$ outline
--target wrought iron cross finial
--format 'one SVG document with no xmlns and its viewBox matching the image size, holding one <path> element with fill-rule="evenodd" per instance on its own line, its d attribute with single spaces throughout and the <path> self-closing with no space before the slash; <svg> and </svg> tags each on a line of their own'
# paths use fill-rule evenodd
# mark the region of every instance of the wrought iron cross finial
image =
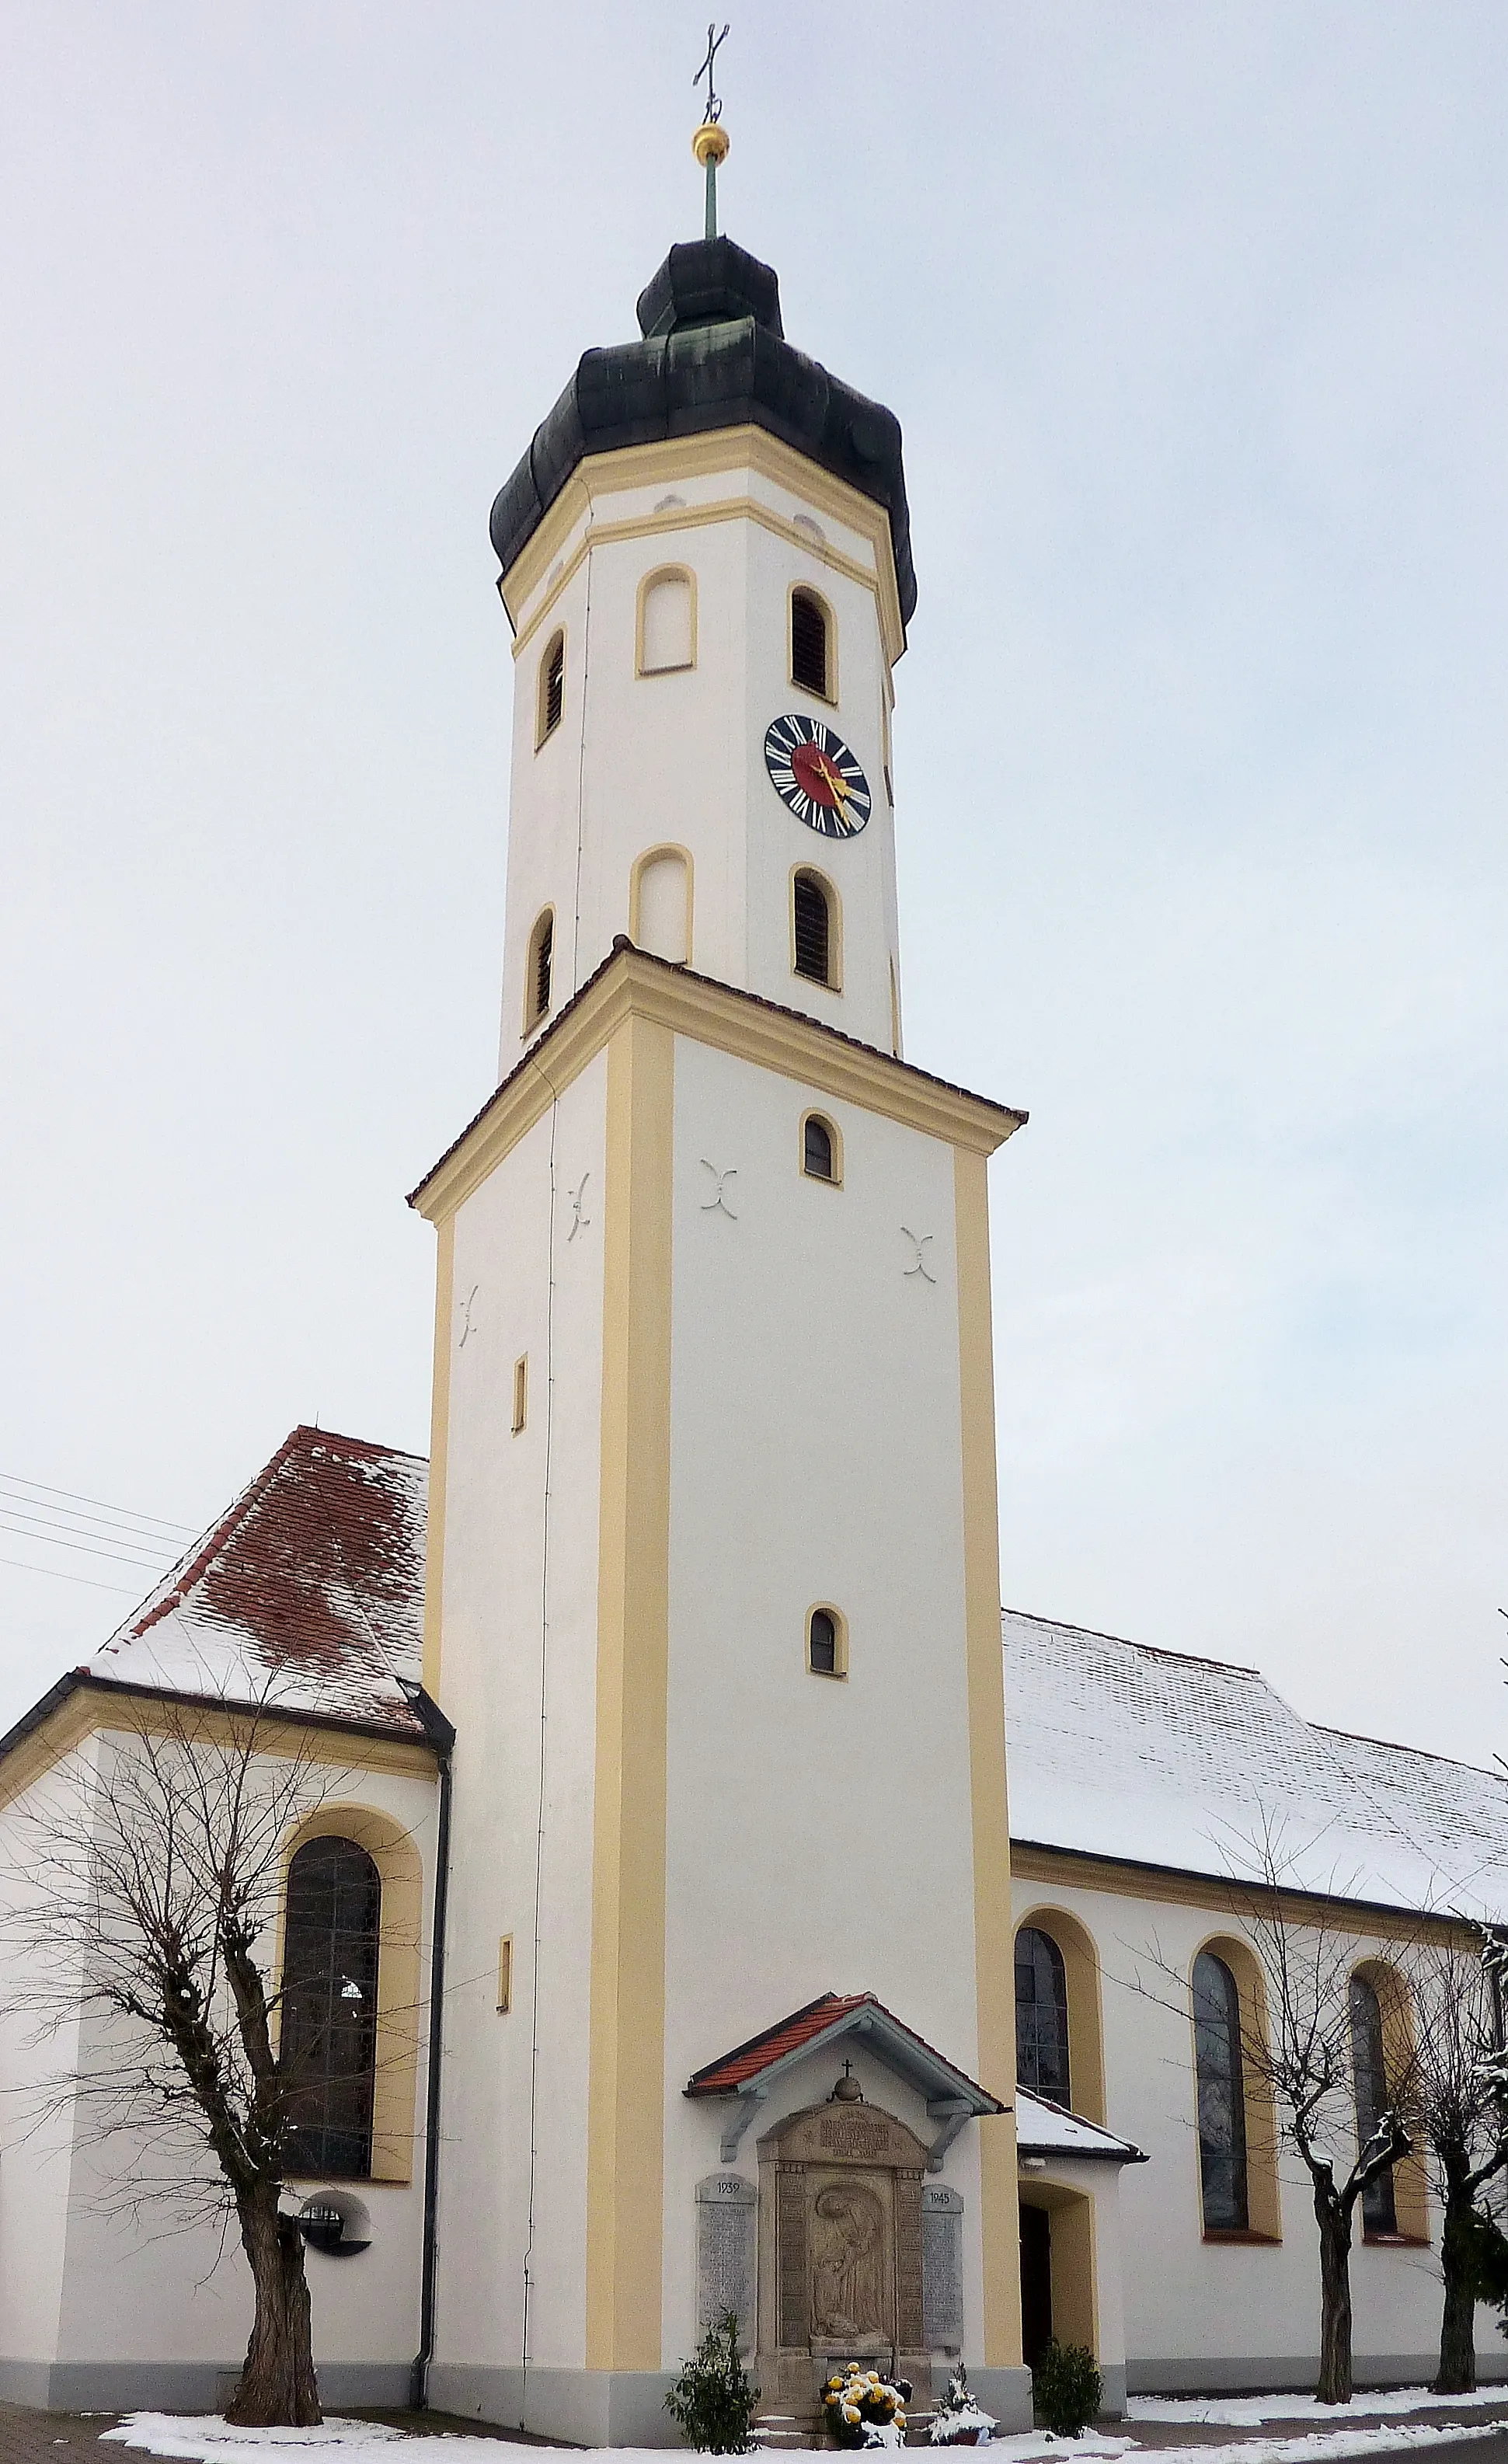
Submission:
<svg viewBox="0 0 1508 2464">
<path fill-rule="evenodd" d="M 709 24 L 707 56 L 693 77 L 693 87 L 706 77 L 708 86 L 705 119 L 707 123 L 715 124 L 719 121 L 722 108 L 721 99 L 716 95 L 714 84 L 715 55 L 730 32 L 729 24 L 725 24 L 720 33 L 715 30 L 715 20 Z"/>
</svg>

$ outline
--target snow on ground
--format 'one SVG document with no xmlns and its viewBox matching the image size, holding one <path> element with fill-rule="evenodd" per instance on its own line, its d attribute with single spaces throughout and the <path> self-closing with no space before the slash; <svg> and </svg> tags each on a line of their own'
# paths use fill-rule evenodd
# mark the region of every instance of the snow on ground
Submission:
<svg viewBox="0 0 1508 2464">
<path fill-rule="evenodd" d="M 1358 2391 L 1349 2406 L 1342 2409 L 1319 2404 L 1311 2391 L 1291 2391 L 1238 2397 L 1130 2397 L 1127 2402 L 1127 2422 L 1242 2427 L 1290 2420 L 1329 2426 L 1359 2415 L 1402 2414 L 1476 2407 L 1485 2403 L 1508 2403 L 1508 2384 L 1488 2384 L 1473 2395 L 1438 2395 L 1422 2387 Z"/>
<path fill-rule="evenodd" d="M 267 2464 L 267 2450 L 319 2450 L 334 2464 L 396 2464 L 392 2443 L 426 2437 L 382 2425 L 331 2416 L 318 2429 L 235 2430 L 219 2416 L 193 2417 L 143 2412 L 133 2414 L 100 2437 L 163 2457 L 193 2459 L 193 2464 Z M 1483 2425 L 1406 2424 L 1395 2427 L 1349 2427 L 1282 2438 L 1247 2438 L 1225 2445 L 1159 2450 L 1159 2458 L 1182 2453 L 1194 2464 L 1328 2464 L 1333 2459 L 1434 2447 L 1482 2436 Z M 1072 2442 L 1036 2431 L 994 2440 L 992 2453 L 1026 2464 L 1048 2457 L 1122 2457 L 1138 2447 L 1134 2437 L 1089 2433 Z M 1239 2399 L 1248 2406 L 1285 2405 L 1293 2409 L 1276 2415 L 1185 2401 L 1174 2412 L 1135 2399 L 1140 2418 L 1225 2421 L 1233 2409 L 1239 2421 L 1295 2417 L 1300 2407 L 1315 2411 L 1311 2397 Z M 446 2464 L 500 2464 L 500 2441 L 445 2432 Z M 612 2464 L 665 2464 L 666 2450 L 584 2451 L 612 2457 Z M 579 2464 L 582 2450 L 538 2447 L 529 2450 L 534 2464 Z M 1416 2404 L 1464 2400 L 1428 2399 L 1422 2390 L 1410 2390 Z M 831 2456 L 832 2450 L 791 2450 L 783 2453 Z"/>
</svg>

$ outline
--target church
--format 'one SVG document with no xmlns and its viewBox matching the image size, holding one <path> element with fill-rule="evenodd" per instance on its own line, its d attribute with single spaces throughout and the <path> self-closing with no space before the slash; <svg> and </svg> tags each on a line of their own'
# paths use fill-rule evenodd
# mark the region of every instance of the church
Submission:
<svg viewBox="0 0 1508 2464">
<path fill-rule="evenodd" d="M 732 2309 L 767 2413 L 809 2431 L 826 2372 L 851 2357 L 906 2374 L 924 2402 L 958 2362 L 1004 2428 L 1031 2426 L 1031 2363 L 1052 2335 L 1094 2349 L 1112 2413 L 1131 2391 L 1312 2385 L 1319 2321 L 1308 2184 L 1284 2159 L 1238 2050 L 1261 1990 L 1231 1881 L 1230 1841 L 1284 1814 L 1328 1843 L 1303 1903 L 1353 1944 L 1357 1991 L 1391 2009 L 1390 1950 L 1439 1906 L 1508 1907 L 1504 1783 L 1491 1772 L 1308 1726 L 1255 1673 L 1000 1610 L 987 1169 L 1027 1116 L 905 1059 L 889 713 L 917 596 L 898 420 L 785 339 L 776 273 L 714 230 L 721 127 L 707 123 L 708 237 L 671 250 L 638 299 L 639 340 L 587 352 L 495 500 L 491 520 L 515 673 L 500 1047 L 494 1090 L 410 1195 L 438 1247 L 430 1459 L 302 1426 L 117 1634 L 0 1741 L 0 1812 L 12 1862 L 26 1809 L 69 1756 L 104 1780 L 112 1737 L 153 1705 L 273 1704 L 280 1734 L 328 1778 L 317 1812 L 291 1832 L 273 1969 L 323 1974 L 329 2007 L 286 2009 L 347 2056 L 299 2141 L 317 2362 L 327 2405 L 408 2403 L 594 2446 L 675 2444 L 663 2397 L 708 2320 Z M 208 2228 L 164 2236 L 99 2196 L 105 2153 L 66 2101 L 0 2147 L 0 2396 L 34 2405 L 206 2409 L 229 2392 L 251 2321 L 248 2274 Z M 1408 2158 L 1372 2203 L 1352 2262 L 1359 2381 L 1429 2377 L 1439 2326 L 1438 2212 L 1425 2165 Z M 10 1997 L 0 1997 L 0 2074 L 12 2109 L 42 2058 Z"/>
</svg>

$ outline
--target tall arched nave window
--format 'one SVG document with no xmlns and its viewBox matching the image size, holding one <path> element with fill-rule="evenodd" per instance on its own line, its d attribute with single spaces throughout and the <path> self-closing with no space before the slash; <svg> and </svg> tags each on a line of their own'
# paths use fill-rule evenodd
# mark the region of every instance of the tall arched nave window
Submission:
<svg viewBox="0 0 1508 2464">
<path fill-rule="evenodd" d="M 354 1839 L 325 1835 L 304 1843 L 293 1857 L 288 1869 L 281 2012 L 280 2064 L 289 2087 L 289 2169 L 295 2174 L 366 2177 L 371 2174 L 377 2047 L 377 1991 L 382 1888 L 375 1861 Z"/>
<path fill-rule="evenodd" d="M 1067 1982 L 1063 1954 L 1051 1935 L 1034 1925 L 1022 1925 L 1016 1936 L 1015 1964 L 1017 2062 L 1017 2084 L 1067 2109 L 1071 2107 Z"/>
<path fill-rule="evenodd" d="M 1249 2226 L 1245 2089 L 1239 1996 L 1235 1977 L 1224 1961 L 1209 1951 L 1200 1951 L 1192 1969 L 1192 1992 L 1203 2220 L 1206 2233 L 1245 2232 Z"/>
<path fill-rule="evenodd" d="M 1348 1994 L 1359 2152 L 1366 2147 L 1391 2103 L 1388 2081 L 1383 2012 L 1376 1988 L 1366 1974 L 1356 1973 L 1349 1980 Z M 1399 2232 L 1393 2168 L 1389 2167 L 1367 2185 L 1361 2195 L 1365 2233 L 1391 2236 Z"/>
</svg>

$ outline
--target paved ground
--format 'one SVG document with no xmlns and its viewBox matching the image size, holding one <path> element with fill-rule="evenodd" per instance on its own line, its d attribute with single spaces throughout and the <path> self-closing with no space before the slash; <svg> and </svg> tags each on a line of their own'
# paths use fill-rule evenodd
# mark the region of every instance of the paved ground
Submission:
<svg viewBox="0 0 1508 2464">
<path fill-rule="evenodd" d="M 1133 2436 L 1140 2448 L 1152 2451 L 1304 2436 L 1316 2427 L 1366 2429 L 1446 2424 L 1479 2429 L 1480 2436 L 1452 2444 L 1466 2464 L 1508 2464 L 1508 2404 L 1500 2394 L 1484 2397 L 1481 2407 L 1415 2414 L 1348 2414 L 1344 2408 L 1320 2425 L 1305 2419 L 1239 2426 L 1149 2423 L 1103 2425 L 1107 2430 Z M 115 2425 L 119 2415 L 49 2412 L 0 2403 L 0 2464 L 106 2464 L 97 2446 L 101 2432 Z M 521 2433 L 438 2412 L 420 2413 L 361 2409 L 356 2417 L 386 2422 L 415 2431 L 492 2437 L 502 2443 L 548 2444 Z M 105 2453 L 114 2464 L 147 2464 L 136 2452 L 113 2447 Z M 1378 2449 L 1366 2460 L 1366 2464 L 1386 2464 L 1389 2451 Z M 70 2449 L 79 2452 L 72 2458 L 58 2453 Z"/>
</svg>

